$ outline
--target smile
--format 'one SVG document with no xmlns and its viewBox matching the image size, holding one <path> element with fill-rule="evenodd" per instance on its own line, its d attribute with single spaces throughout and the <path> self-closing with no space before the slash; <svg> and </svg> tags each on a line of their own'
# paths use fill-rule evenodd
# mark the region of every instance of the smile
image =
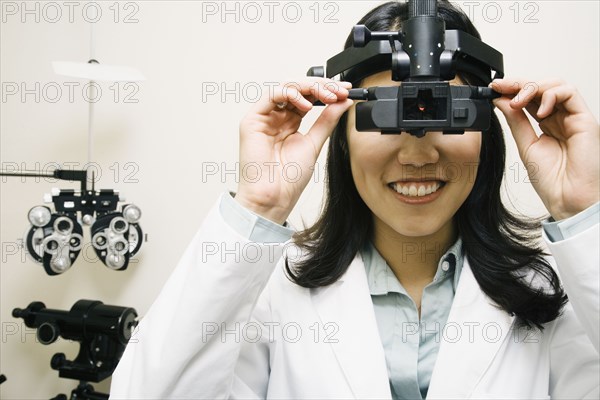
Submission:
<svg viewBox="0 0 600 400">
<path fill-rule="evenodd" d="M 411 197 L 423 197 L 431 194 L 436 192 L 446 184 L 442 181 L 416 181 L 414 182 L 394 182 L 389 184 L 390 187 L 398 193 L 404 196 Z"/>
</svg>

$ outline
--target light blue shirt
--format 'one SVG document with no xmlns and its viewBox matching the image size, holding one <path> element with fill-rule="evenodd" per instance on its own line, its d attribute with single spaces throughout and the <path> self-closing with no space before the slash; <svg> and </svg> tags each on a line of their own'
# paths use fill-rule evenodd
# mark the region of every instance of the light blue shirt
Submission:
<svg viewBox="0 0 600 400">
<path fill-rule="evenodd" d="M 443 328 L 447 320 L 453 300 L 463 263 L 462 250 L 462 242 L 460 237 L 439 260 L 437 270 L 432 281 L 423 290 L 421 301 L 421 316 L 420 320 L 416 305 L 375 247 L 370 243 L 363 249 L 362 254 L 379 331 L 385 353 L 392 395 L 394 399 L 425 399 L 438 351 Z"/>
<path fill-rule="evenodd" d="M 463 265 L 462 242 L 459 238 L 441 258 L 433 281 L 424 288 L 421 303 L 421 318 L 420 322 L 415 304 L 374 246 L 369 243 L 361 252 L 365 266 L 376 318 L 385 354 L 391 391 L 394 399 L 425 399 L 438 352 L 444 325 L 448 317 Z M 225 193 L 219 206 L 221 215 L 229 226 L 241 235 L 254 242 L 284 242 L 290 239 L 295 230 L 287 226 L 282 226 L 259 216 L 246 209 L 234 200 L 231 195 Z M 600 216 L 600 202 L 574 216 L 561 221 L 543 223 L 543 228 L 550 240 L 554 242 L 567 239 L 598 223 Z"/>
</svg>

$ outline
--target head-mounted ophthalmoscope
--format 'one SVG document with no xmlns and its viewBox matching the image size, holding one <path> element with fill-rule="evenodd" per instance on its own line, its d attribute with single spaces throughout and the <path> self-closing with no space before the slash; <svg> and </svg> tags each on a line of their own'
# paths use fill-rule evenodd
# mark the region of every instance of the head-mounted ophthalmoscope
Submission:
<svg viewBox="0 0 600 400">
<path fill-rule="evenodd" d="M 460 30 L 445 30 L 445 21 L 437 14 L 437 0 L 408 0 L 409 16 L 398 32 L 371 32 L 364 24 L 353 27 L 353 45 L 328 60 L 326 70 L 322 67 L 311 67 L 306 75 L 332 78 L 339 75 L 341 80 L 356 83 L 373 74 L 390 69 L 393 81 L 401 82 L 400 86 L 393 86 L 350 89 L 350 98 L 356 100 L 367 100 L 356 105 L 356 130 L 361 131 L 379 131 L 384 134 L 397 134 L 404 131 L 420 138 L 430 131 L 442 131 L 448 134 L 461 134 L 467 131 L 484 131 L 489 129 L 493 106 L 491 100 L 501 95 L 489 88 L 466 85 L 450 85 L 448 81 L 455 78 L 457 71 L 463 71 L 472 75 L 486 84 L 492 81 L 491 72 L 495 71 L 494 79 L 504 77 L 503 55 L 478 39 Z"/>
</svg>

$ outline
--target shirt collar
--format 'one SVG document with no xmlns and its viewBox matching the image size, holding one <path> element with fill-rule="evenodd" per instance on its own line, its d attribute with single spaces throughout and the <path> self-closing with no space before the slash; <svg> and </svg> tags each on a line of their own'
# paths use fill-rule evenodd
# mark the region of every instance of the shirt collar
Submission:
<svg viewBox="0 0 600 400">
<path fill-rule="evenodd" d="M 391 292 L 406 294 L 406 291 L 396 277 L 391 269 L 372 243 L 369 241 L 361 252 L 366 271 L 366 273 L 371 295 L 385 295 Z M 456 289 L 462 269 L 464 258 L 462 252 L 462 239 L 459 237 L 456 241 L 444 254 L 440 259 L 438 263 L 438 267 L 432 284 L 451 276 L 453 277 L 452 285 L 455 293 Z"/>
</svg>

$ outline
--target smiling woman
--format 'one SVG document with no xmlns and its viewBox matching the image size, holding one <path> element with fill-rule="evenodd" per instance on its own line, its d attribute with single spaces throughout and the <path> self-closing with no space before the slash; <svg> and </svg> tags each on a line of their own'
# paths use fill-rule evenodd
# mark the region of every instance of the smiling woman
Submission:
<svg viewBox="0 0 600 400">
<path fill-rule="evenodd" d="M 599 125 L 576 90 L 560 81 L 542 82 L 531 92 L 522 81 L 481 79 L 467 66 L 457 72 L 458 82 L 476 86 L 491 85 L 501 95 L 493 102 L 506 117 L 524 163 L 537 165 L 542 178 L 533 185 L 553 218 L 544 223 L 544 238 L 555 260 L 544 254 L 536 241 L 541 223 L 508 212 L 500 195 L 506 156 L 504 137 L 497 115 L 492 113 L 486 130 L 453 135 L 435 131 L 420 135 L 357 131 L 355 103 L 349 99 L 350 87 L 395 86 L 389 71 L 374 70 L 352 83 L 313 77 L 289 84 L 262 98 L 240 122 L 240 168 L 250 165 L 266 168 L 239 182 L 237 195 L 224 194 L 210 214 L 140 327 L 136 343 L 129 346 L 113 378 L 112 398 L 395 398 L 596 398 L 600 395 L 598 251 Z M 296 233 L 285 222 L 306 186 L 319 153 L 329 137 L 325 206 L 315 225 Z M 399 30 L 409 14 L 405 3 L 389 2 L 374 8 L 360 22 L 373 31 Z M 439 1 L 437 13 L 447 27 L 480 37 L 467 16 L 446 1 Z M 300 122 L 318 100 L 327 106 L 305 135 L 299 132 Z M 288 163 L 303 171 L 294 182 L 281 178 Z M 257 257 L 228 257 L 234 249 L 245 249 L 252 245 Z M 544 134 L 537 138 L 524 110 L 539 122 Z M 207 243 L 223 245 L 220 251 L 205 252 Z M 563 282 L 550 264 L 556 262 Z"/>
<path fill-rule="evenodd" d="M 341 277 L 357 254 L 373 243 L 419 310 L 423 289 L 434 278 L 439 262 L 447 251 L 461 237 L 461 253 L 468 253 L 474 275 L 483 291 L 508 313 L 517 315 L 517 324 L 539 327 L 557 317 L 566 299 L 556 274 L 545 259 L 537 241 L 540 221 L 516 217 L 503 205 L 500 194 L 506 155 L 504 136 L 497 116 L 492 112 L 489 130 L 482 132 L 469 131 L 459 136 L 431 132 L 421 139 L 411 135 L 383 135 L 378 132 L 358 132 L 355 127 L 356 112 L 353 107 L 340 118 L 329 143 L 327 195 L 321 217 L 314 226 L 295 235 L 296 242 L 308 256 L 287 271 L 295 282 L 304 287 L 316 287 L 331 284 Z M 373 31 L 399 30 L 408 16 L 408 7 L 399 3 L 387 3 L 371 11 L 358 22 Z M 442 1 L 437 11 L 445 19 L 446 29 L 458 29 L 480 39 L 479 33 L 465 15 Z M 360 81 L 352 82 L 354 87 L 396 86 L 389 70 L 373 74 Z M 484 81 L 467 66 L 466 70 L 459 70 L 452 84 L 488 85 L 492 78 Z M 547 290 L 541 293 L 520 278 L 534 274 L 538 285 L 543 281 Z M 422 250 L 410 255 L 397 250 L 409 245 Z M 352 37 L 348 36 L 345 48 L 352 47 Z M 434 193 L 423 196 L 432 187 L 439 187 Z"/>
<path fill-rule="evenodd" d="M 350 163 L 350 171 L 343 169 L 337 170 L 351 172 L 358 194 L 372 215 L 373 234 L 369 239 L 387 263 L 420 311 L 422 289 L 435 275 L 439 261 L 459 236 L 454 216 L 472 191 L 479 162 L 481 145 L 481 132 L 467 132 L 462 135 L 445 135 L 441 132 L 430 132 L 423 138 L 405 134 L 397 135 L 383 135 L 377 132 L 358 132 L 354 127 L 355 112 L 351 108 L 348 119 L 347 138 Z M 365 79 L 362 85 L 369 87 L 390 85 L 390 72 L 383 72 Z M 409 257 L 397 249 L 406 247 L 409 243 L 422 250 Z M 356 225 L 353 229 L 365 229 Z"/>
</svg>

